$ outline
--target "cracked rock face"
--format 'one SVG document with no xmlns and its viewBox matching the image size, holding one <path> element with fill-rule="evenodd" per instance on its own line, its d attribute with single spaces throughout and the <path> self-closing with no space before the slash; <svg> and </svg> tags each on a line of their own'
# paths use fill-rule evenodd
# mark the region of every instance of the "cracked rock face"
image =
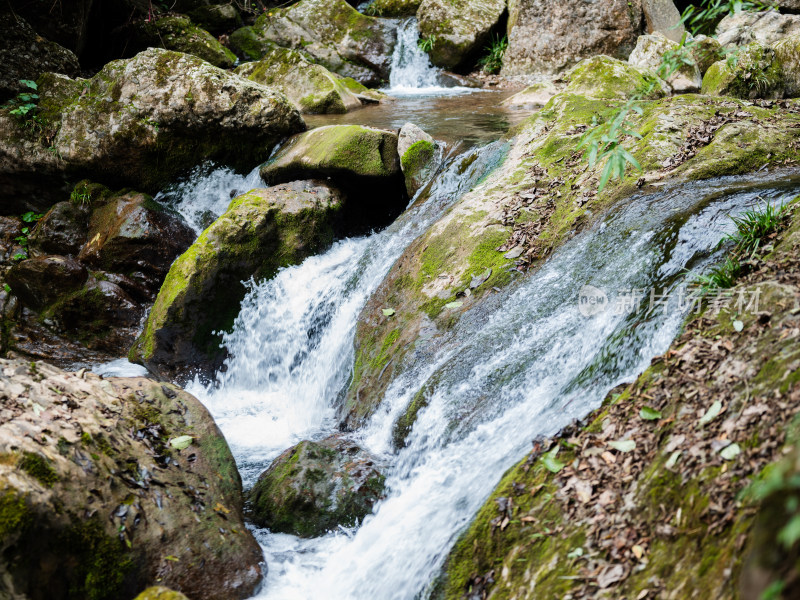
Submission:
<svg viewBox="0 0 800 600">
<path fill-rule="evenodd" d="M 0 567 L 1 577 L 12 598 L 130 598 L 156 582 L 194 598 L 235 599 L 250 597 L 262 577 L 261 551 L 242 521 L 241 481 L 227 444 L 207 411 L 194 397 L 174 386 L 142 378 L 105 380 L 88 372 L 69 373 L 43 363 L 1 360 L 0 367 L 0 544 L 4 559 Z"/>
</svg>

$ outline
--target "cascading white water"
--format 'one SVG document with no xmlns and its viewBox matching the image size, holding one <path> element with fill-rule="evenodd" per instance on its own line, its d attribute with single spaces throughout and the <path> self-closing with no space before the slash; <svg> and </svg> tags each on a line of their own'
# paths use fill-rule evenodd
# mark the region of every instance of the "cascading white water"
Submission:
<svg viewBox="0 0 800 600">
<path fill-rule="evenodd" d="M 227 167 L 218 167 L 208 162 L 193 169 L 186 178 L 157 194 L 154 199 L 179 212 L 197 234 L 201 232 L 226 210 L 233 197 L 264 185 L 257 167 L 244 176 Z"/>
<path fill-rule="evenodd" d="M 398 24 L 397 35 L 397 43 L 392 58 L 390 77 L 390 88 L 386 91 L 394 96 L 453 94 L 470 92 L 475 90 L 461 87 L 443 87 L 440 77 L 440 71 L 431 64 L 428 54 L 421 50 L 418 45 L 419 33 L 416 18 L 410 18 Z"/>
<path fill-rule="evenodd" d="M 741 180 L 730 179 L 701 185 L 687 185 L 636 199 L 560 248 L 539 271 L 506 287 L 463 315 L 456 327 L 417 349 L 424 359 L 409 365 L 389 387 L 376 416 L 355 436 L 369 450 L 386 458 L 388 496 L 355 532 L 338 532 L 311 541 L 257 530 L 270 568 L 261 599 L 413 599 L 424 595 L 456 537 L 508 467 L 521 458 L 533 437 L 553 432 L 597 405 L 609 388 L 636 375 L 655 354 L 665 351 L 683 320 L 674 299 L 663 313 L 628 315 L 609 312 L 587 319 L 576 308 L 577 289 L 588 283 L 611 293 L 630 288 L 674 290 L 686 277 L 684 269 L 704 266 L 728 226 L 727 213 L 739 211 L 759 197 L 776 200 L 793 195 L 778 184 L 759 189 L 735 189 Z M 247 485 L 280 452 L 298 440 L 331 434 L 334 411 L 352 370 L 354 325 L 364 303 L 407 244 L 429 226 L 441 209 L 471 186 L 498 158 L 497 144 L 484 152 L 461 179 L 456 175 L 460 160 L 437 183 L 429 200 L 408 212 L 387 230 L 369 237 L 339 241 L 326 253 L 280 272 L 273 280 L 252 286 L 232 333 L 224 338 L 232 356 L 216 384 L 205 389 L 197 383 L 189 389 L 208 405 L 232 447 Z M 395 452 L 391 444 L 391 425 L 415 392 L 424 388 L 429 405 L 420 411 L 405 448 Z"/>
<path fill-rule="evenodd" d="M 369 237 L 340 240 L 325 254 L 307 259 L 302 265 L 284 269 L 270 281 L 251 285 L 233 329 L 223 340 L 231 355 L 215 384 L 208 389 L 198 381 L 187 388 L 203 400 L 225 432 L 245 480 L 256 475 L 279 453 L 297 441 L 329 433 L 334 412 L 333 400 L 347 382 L 352 366 L 352 346 L 356 320 L 361 309 L 407 244 L 422 233 L 444 209 L 490 171 L 504 155 L 508 146 L 500 141 L 456 157 L 437 178 L 426 201 L 408 211 L 386 230 Z"/>
</svg>

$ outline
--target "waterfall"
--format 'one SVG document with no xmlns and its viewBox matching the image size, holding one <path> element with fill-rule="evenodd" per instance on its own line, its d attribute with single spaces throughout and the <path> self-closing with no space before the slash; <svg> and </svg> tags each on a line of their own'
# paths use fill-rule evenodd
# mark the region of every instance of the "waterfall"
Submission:
<svg viewBox="0 0 800 600">
<path fill-rule="evenodd" d="M 193 169 L 186 177 L 157 194 L 153 199 L 181 214 L 196 234 L 200 233 L 227 209 L 233 197 L 264 185 L 257 167 L 244 176 L 227 167 L 216 166 L 212 163 L 205 163 Z"/>
<path fill-rule="evenodd" d="M 674 297 L 691 269 L 700 270 L 719 255 L 718 244 L 730 227 L 729 217 L 760 199 L 779 203 L 795 196 L 798 182 L 790 179 L 764 184 L 758 175 L 676 186 L 632 199 L 559 248 L 539 270 L 488 296 L 424 349 L 429 358 L 409 366 L 389 385 L 377 414 L 355 436 L 362 445 L 387 461 L 387 497 L 356 531 L 339 531 L 310 541 L 257 529 L 270 569 L 260 598 L 280 600 L 322 597 L 332 600 L 409 600 L 425 596 L 448 551 L 507 468 L 522 458 L 533 437 L 551 433 L 598 406 L 609 388 L 635 377 L 654 356 L 665 351 L 679 330 L 684 316 Z M 353 363 L 353 336 L 359 312 L 404 248 L 434 222 L 444 209 L 485 175 L 502 156 L 505 147 L 497 143 L 482 149 L 466 174 L 457 176 L 458 158 L 435 184 L 429 199 L 408 211 L 387 230 L 366 237 L 341 240 L 325 253 L 283 270 L 269 282 L 252 283 L 233 330 L 223 339 L 232 356 L 215 384 L 206 388 L 196 382 L 190 389 L 209 407 L 229 442 L 248 486 L 277 454 L 300 439 L 319 438 L 332 433 L 334 411 L 348 383 Z M 607 291 L 610 296 L 632 289 L 673 291 L 663 312 L 625 314 L 609 311 L 587 319 L 577 308 L 577 292 L 586 283 Z M 420 411 L 405 448 L 395 452 L 391 445 L 391 425 L 419 389 L 424 389 L 429 405 Z"/>
<path fill-rule="evenodd" d="M 397 96 L 410 95 L 430 95 L 463 93 L 473 91 L 467 88 L 453 87 L 443 87 L 440 77 L 440 71 L 431 64 L 428 54 L 422 51 L 418 46 L 419 32 L 416 18 L 409 18 L 399 24 L 397 31 L 397 44 L 393 53 L 390 77 L 390 88 L 386 90 L 389 94 Z"/>
</svg>

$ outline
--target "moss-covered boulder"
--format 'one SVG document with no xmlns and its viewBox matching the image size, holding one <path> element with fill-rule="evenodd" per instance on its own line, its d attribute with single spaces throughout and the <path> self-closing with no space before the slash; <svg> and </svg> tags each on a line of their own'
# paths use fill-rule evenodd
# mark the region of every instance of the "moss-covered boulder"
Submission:
<svg viewBox="0 0 800 600">
<path fill-rule="evenodd" d="M 105 184 L 119 186 L 129 185 L 145 192 L 155 192 L 177 174 L 205 159 L 213 158 L 238 164 L 249 163 L 267 157 L 276 143 L 286 136 L 306 128 L 302 118 L 285 96 L 266 87 L 225 72 L 194 56 L 152 47 L 131 59 L 111 62 L 92 78 L 73 86 L 51 85 L 61 103 L 57 108 L 49 99 L 51 84 L 48 79 L 40 86 L 42 102 L 52 119 L 53 134 L 52 147 L 61 171 L 76 175 L 88 174 Z M 33 156 L 28 168 L 36 168 Z M 22 152 L 23 165 L 28 154 Z"/>
<path fill-rule="evenodd" d="M 643 13 L 641 0 L 606 0 L 602 2 L 587 2 L 583 0 L 508 0 L 508 47 L 503 57 L 502 75 L 554 74 L 562 72 L 584 58 L 602 54 L 625 60 L 633 49 L 642 30 Z"/>
<path fill-rule="evenodd" d="M 678 93 L 699 92 L 702 84 L 702 78 L 700 70 L 689 50 L 659 34 L 653 34 L 640 36 L 634 49 L 628 59 L 628 63 L 640 69 L 646 69 L 665 78 L 672 91 Z M 665 55 L 671 55 L 676 58 L 680 58 L 683 64 L 673 73 L 667 77 L 668 73 L 664 64 Z"/>
<path fill-rule="evenodd" d="M 212 34 L 219 35 L 233 30 L 242 25 L 242 19 L 236 7 L 232 4 L 212 4 L 198 7 L 187 14 L 192 21 Z"/>
<path fill-rule="evenodd" d="M 340 526 L 355 527 L 372 511 L 374 505 L 384 495 L 384 479 L 374 458 L 350 441 L 338 436 L 332 436 L 319 442 L 303 441 L 280 455 L 261 476 L 247 495 L 248 515 L 255 524 L 277 532 L 289 533 L 303 537 L 319 536 Z"/>
<path fill-rule="evenodd" d="M 245 43 L 251 48 L 257 48 L 257 40 L 271 41 L 280 46 L 302 51 L 317 63 L 345 77 L 351 77 L 364 85 L 376 86 L 389 79 L 392 52 L 396 43 L 396 29 L 388 22 L 361 14 L 344 0 L 303 0 L 286 8 L 270 10 L 258 18 L 250 33 L 256 33 L 256 40 L 250 39 Z M 244 39 L 244 33 L 239 36 Z"/>
<path fill-rule="evenodd" d="M 133 600 L 190 600 L 183 594 L 161 586 L 155 586 L 146 589 Z"/>
<path fill-rule="evenodd" d="M 784 86 L 783 91 L 783 96 L 791 98 L 800 96 L 800 34 L 789 36 L 777 42 L 773 47 L 777 59 L 781 66 Z"/>
<path fill-rule="evenodd" d="M 359 228 L 366 230 L 387 225 L 406 207 L 407 199 L 397 148 L 398 137 L 395 132 L 354 125 L 334 125 L 320 127 L 298 135 L 285 144 L 273 158 L 261 168 L 261 176 L 270 185 L 299 179 L 328 178 L 347 196 L 346 211 L 350 234 Z"/>
<path fill-rule="evenodd" d="M 406 123 L 400 130 L 398 138 L 398 153 L 400 157 L 401 168 L 405 179 L 407 193 L 411 198 L 430 179 L 436 167 L 436 156 L 438 147 L 434 139 L 422 129 L 412 123 Z"/>
<path fill-rule="evenodd" d="M 784 81 L 783 70 L 774 50 L 756 43 L 752 43 L 739 53 L 735 61 L 721 60 L 714 63 L 705 74 L 702 84 L 702 92 L 709 95 L 728 96 L 746 99 L 782 97 L 784 92 Z"/>
<path fill-rule="evenodd" d="M 312 114 L 342 114 L 362 106 L 362 102 L 343 82 L 340 76 L 331 72 L 321 65 L 311 63 L 299 51 L 277 47 L 267 52 L 259 62 L 249 62 L 237 68 L 235 72 L 241 76 L 279 90 L 291 100 L 301 113 Z M 354 87 L 368 89 L 353 80 Z"/>
<path fill-rule="evenodd" d="M 420 36 L 432 40 L 432 47 L 429 53 L 433 64 L 448 69 L 470 68 L 484 49 L 492 31 L 497 25 L 506 9 L 506 0 L 423 0 L 417 14 Z"/>
<path fill-rule="evenodd" d="M 373 0 L 364 11 L 368 15 L 387 18 L 406 17 L 415 16 L 422 1 L 423 0 Z"/>
<path fill-rule="evenodd" d="M 652 72 L 638 68 L 625 62 L 606 56 L 601 55 L 583 60 L 570 70 L 565 77 L 568 83 L 565 93 L 578 94 L 600 99 L 622 99 L 648 92 L 646 96 L 650 99 L 662 97 L 667 93 L 666 85 Z"/>
<path fill-rule="evenodd" d="M 84 263 L 99 270 L 123 273 L 141 281 L 148 288 L 157 290 L 167 273 L 173 261 L 189 247 L 196 237 L 193 230 L 177 215 L 168 211 L 165 207 L 154 201 L 148 195 L 136 192 L 121 192 L 92 212 L 88 229 L 88 242 L 81 248 L 78 258 Z"/>
<path fill-rule="evenodd" d="M 236 60 L 236 56 L 207 31 L 196 25 L 187 17 L 182 15 L 173 15 L 141 22 L 136 28 L 136 34 L 132 43 L 138 48 L 157 47 L 193 55 L 203 59 L 215 66 L 222 68 L 232 68 Z"/>
<path fill-rule="evenodd" d="M 74 76 L 81 72 L 77 57 L 70 51 L 56 43 L 46 40 L 37 34 L 23 18 L 3 7 L 0 11 L 0 28 L 4 33 L 3 42 L 0 46 L 0 64 L 4 64 L 0 76 L 0 103 L 15 97 L 18 93 L 31 90 L 20 84 L 19 80 L 35 80 L 44 72 L 54 72 Z"/>
<path fill-rule="evenodd" d="M 239 58 L 249 61 L 257 61 L 263 57 L 268 51 L 276 47 L 274 43 L 261 36 L 256 28 L 252 26 L 244 26 L 231 33 L 229 37 L 228 44 L 230 48 Z"/>
<path fill-rule="evenodd" d="M 717 39 L 703 35 L 698 35 L 691 41 L 690 50 L 692 57 L 700 70 L 701 76 L 705 74 L 712 64 L 725 57 L 721 45 Z"/>
<path fill-rule="evenodd" d="M 241 481 L 226 441 L 201 403 L 178 387 L 142 378 L 105 380 L 89 372 L 68 373 L 42 362 L 1 360 L 0 375 L 4 416 L 0 425 L 0 547 L 3 557 L 0 567 L 4 589 L 13 598 L 39 598 L 58 594 L 60 598 L 108 600 L 130 598 L 155 583 L 183 592 L 192 599 L 239 600 L 252 596 L 262 577 L 262 551 L 243 522 Z"/>
<path fill-rule="evenodd" d="M 272 277 L 280 267 L 296 264 L 308 256 L 323 250 L 333 241 L 334 221 L 342 203 L 340 193 L 322 182 L 297 181 L 267 189 L 256 189 L 234 199 L 226 212 L 204 231 L 189 249 L 174 262 L 148 316 L 143 332 L 131 350 L 129 359 L 143 364 L 155 372 L 179 376 L 192 369 L 213 369 L 225 356 L 220 346 L 221 333 L 231 327 L 246 291 L 243 281 L 250 278 L 261 279 Z"/>
<path fill-rule="evenodd" d="M 623 144 L 641 165 L 642 172 L 629 168 L 622 181 L 613 180 L 600 192 L 597 187 L 605 162 L 601 160 L 591 169 L 582 159 L 579 144 L 587 129 L 612 117 L 625 100 L 600 99 L 562 91 L 530 119 L 516 127 L 508 152 L 494 171 L 452 205 L 430 229 L 409 245 L 361 311 L 356 329 L 354 374 L 340 413 L 344 428 L 356 428 L 374 412 L 394 378 L 437 347 L 466 311 L 480 304 L 491 289 L 509 284 L 520 270 L 527 272 L 538 267 L 555 248 L 588 225 L 613 202 L 625 201 L 641 186 L 666 180 L 701 179 L 755 170 L 766 165 L 800 160 L 795 144 L 800 138 L 800 115 L 794 113 L 795 101 L 761 107 L 742 101 L 689 94 L 641 102 L 642 114 L 630 112 L 624 128 L 640 133 L 641 139 L 627 137 Z M 425 402 L 416 389 L 408 391 L 413 403 Z M 402 425 L 406 433 L 413 424 L 413 409 Z M 382 312 L 389 306 L 395 312 L 389 317 Z"/>
<path fill-rule="evenodd" d="M 457 600 L 471 591 L 493 598 L 599 597 L 604 598 L 792 598 L 798 595 L 798 468 L 800 389 L 800 350 L 785 333 L 796 313 L 800 294 L 800 266 L 797 261 L 799 221 L 796 216 L 792 232 L 765 261 L 757 261 L 748 277 L 731 290 L 731 298 L 760 293 L 756 309 L 708 309 L 690 318 L 681 337 L 632 384 L 611 392 L 601 407 L 552 438 L 537 440 L 531 453 L 506 472 L 449 555 L 436 597 Z M 614 442 L 623 438 L 633 443 L 623 452 Z"/>
</svg>

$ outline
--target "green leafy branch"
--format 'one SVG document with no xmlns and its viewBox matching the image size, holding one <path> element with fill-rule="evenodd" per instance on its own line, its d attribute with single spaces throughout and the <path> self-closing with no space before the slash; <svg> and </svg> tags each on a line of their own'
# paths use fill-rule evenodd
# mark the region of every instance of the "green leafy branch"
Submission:
<svg viewBox="0 0 800 600">
<path fill-rule="evenodd" d="M 499 72 L 502 66 L 504 55 L 508 47 L 508 37 L 505 35 L 501 37 L 496 33 L 492 39 L 490 44 L 485 47 L 486 54 L 478 61 L 478 65 L 482 67 L 483 71 L 491 74 Z"/>
<path fill-rule="evenodd" d="M 427 37 L 419 39 L 417 43 L 419 48 L 424 52 L 429 53 L 431 52 L 438 38 L 434 35 L 432 35 Z"/>
<path fill-rule="evenodd" d="M 37 104 L 39 97 L 37 93 L 38 89 L 36 82 L 29 80 L 19 80 L 20 83 L 32 91 L 27 91 L 19 93 L 15 98 L 9 101 L 3 108 L 11 108 L 10 113 L 11 114 L 24 119 L 34 115 L 37 108 Z"/>
</svg>

